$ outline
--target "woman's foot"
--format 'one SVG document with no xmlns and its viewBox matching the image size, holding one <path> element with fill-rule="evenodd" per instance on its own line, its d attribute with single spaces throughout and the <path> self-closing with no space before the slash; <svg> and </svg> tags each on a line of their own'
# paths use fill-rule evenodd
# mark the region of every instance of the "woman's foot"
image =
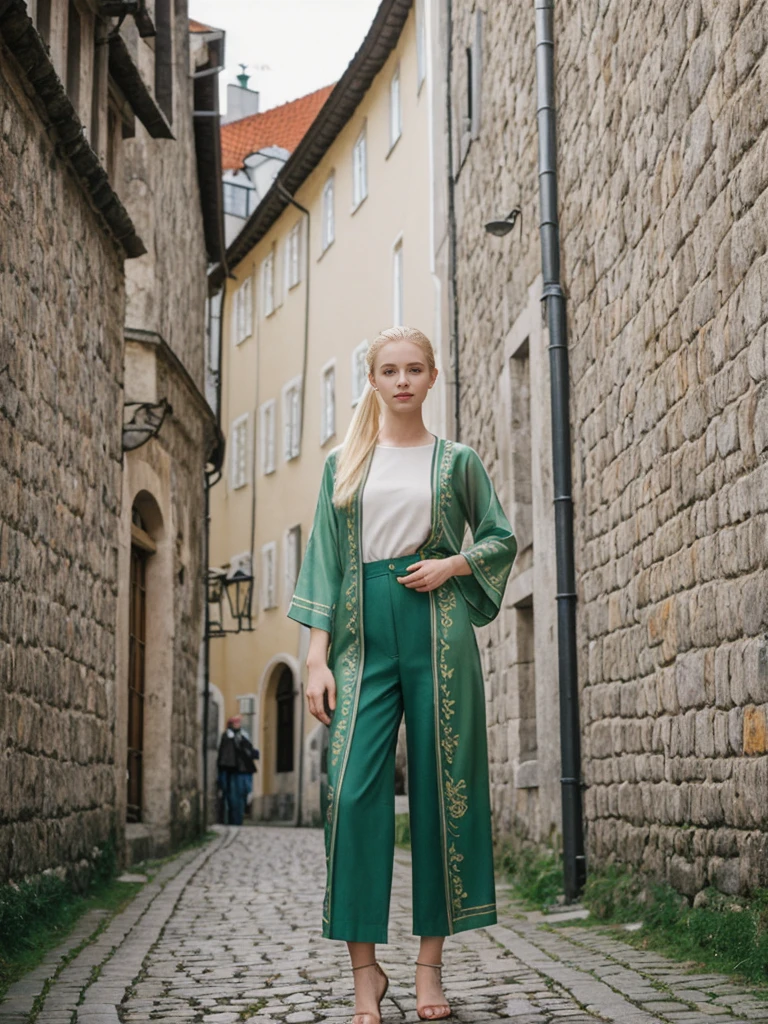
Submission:
<svg viewBox="0 0 768 1024">
<path fill-rule="evenodd" d="M 353 968 L 355 987 L 355 1013 L 351 1024 L 381 1024 L 381 1012 L 380 1005 L 388 988 L 389 980 L 385 973 L 377 962 Z"/>
<path fill-rule="evenodd" d="M 443 992 L 441 980 L 441 965 L 417 961 L 416 972 L 416 984 L 417 1014 L 421 1020 L 430 1021 L 445 1019 L 451 1015 L 451 1010 Z"/>
</svg>

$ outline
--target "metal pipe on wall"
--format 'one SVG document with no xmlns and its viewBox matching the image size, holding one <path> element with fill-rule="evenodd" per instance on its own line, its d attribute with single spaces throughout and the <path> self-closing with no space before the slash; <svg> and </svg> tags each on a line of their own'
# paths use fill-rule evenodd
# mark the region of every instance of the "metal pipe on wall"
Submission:
<svg viewBox="0 0 768 1024">
<path fill-rule="evenodd" d="M 581 795 L 581 758 L 576 636 L 576 606 L 570 425 L 569 420 L 569 375 L 565 299 L 560 280 L 560 239 L 559 235 L 554 84 L 554 0 L 535 0 L 538 151 L 540 206 L 540 233 L 543 285 L 542 299 L 546 304 L 549 339 L 556 557 L 558 652 L 561 752 L 561 784 L 565 899 L 570 902 L 577 899 L 583 887 L 586 872 Z"/>
</svg>

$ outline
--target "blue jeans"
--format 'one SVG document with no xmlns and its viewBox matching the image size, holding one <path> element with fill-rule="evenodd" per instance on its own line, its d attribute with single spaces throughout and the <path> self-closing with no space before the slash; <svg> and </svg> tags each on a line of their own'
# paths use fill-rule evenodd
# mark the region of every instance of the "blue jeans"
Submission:
<svg viewBox="0 0 768 1024">
<path fill-rule="evenodd" d="M 234 825 L 242 825 L 245 808 L 248 794 L 252 787 L 251 774 L 224 770 L 219 773 L 219 785 L 223 792 L 226 806 L 228 823 Z"/>
</svg>

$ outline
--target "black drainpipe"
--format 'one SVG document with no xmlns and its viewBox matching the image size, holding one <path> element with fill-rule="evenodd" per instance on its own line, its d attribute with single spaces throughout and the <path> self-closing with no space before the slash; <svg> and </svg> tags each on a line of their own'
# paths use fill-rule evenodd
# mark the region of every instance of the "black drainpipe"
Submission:
<svg viewBox="0 0 768 1024">
<path fill-rule="evenodd" d="M 446 5 L 447 38 L 446 45 L 446 108 L 448 163 L 448 180 L 447 184 L 449 241 L 449 262 L 451 346 L 453 357 L 454 383 L 454 439 L 459 442 L 461 433 L 460 404 L 460 345 L 456 266 L 457 240 L 457 230 L 455 204 L 454 131 L 452 101 L 453 35 L 453 0 L 447 0 Z"/>
<path fill-rule="evenodd" d="M 556 122 L 554 92 L 554 0 L 535 0 L 537 100 L 537 114 L 539 145 L 540 227 L 543 285 L 542 299 L 545 303 L 549 334 L 556 558 L 559 689 L 562 775 L 561 782 L 565 900 L 571 902 L 577 899 L 584 885 L 586 870 L 581 799 L 581 769 L 579 703 L 576 648 L 576 607 L 571 452 L 569 417 L 569 373 L 564 294 L 560 282 L 560 252 L 556 152 Z"/>
</svg>

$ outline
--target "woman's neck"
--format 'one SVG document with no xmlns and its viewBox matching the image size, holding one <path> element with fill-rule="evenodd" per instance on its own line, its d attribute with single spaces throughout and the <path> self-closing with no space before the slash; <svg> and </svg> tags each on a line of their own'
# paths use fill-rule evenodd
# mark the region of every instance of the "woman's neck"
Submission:
<svg viewBox="0 0 768 1024">
<path fill-rule="evenodd" d="M 425 427 L 420 409 L 410 416 L 396 416 L 388 415 L 388 410 L 385 409 L 382 425 L 378 437 L 378 443 L 383 445 L 407 447 L 427 444 L 433 439 L 433 435 Z"/>
</svg>

